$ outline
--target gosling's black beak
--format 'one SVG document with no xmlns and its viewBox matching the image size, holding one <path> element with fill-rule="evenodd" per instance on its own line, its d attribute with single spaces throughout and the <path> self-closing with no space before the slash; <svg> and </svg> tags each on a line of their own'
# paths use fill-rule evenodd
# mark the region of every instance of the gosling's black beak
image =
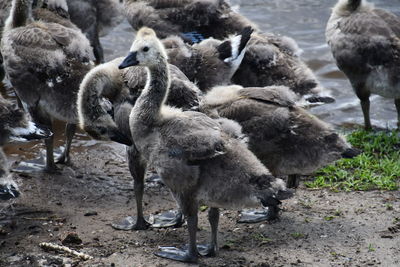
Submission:
<svg viewBox="0 0 400 267">
<path fill-rule="evenodd" d="M 131 66 L 135 66 L 139 64 L 139 62 L 137 60 L 137 52 L 130 52 L 129 54 L 119 66 L 119 69 L 123 69 Z"/>
<path fill-rule="evenodd" d="M 29 122 L 27 127 L 23 128 L 14 128 L 12 129 L 10 139 L 15 142 L 25 142 L 33 140 L 45 139 L 51 137 L 53 134 L 48 127 L 31 122 Z"/>
<path fill-rule="evenodd" d="M 132 142 L 131 138 L 130 138 L 121 132 L 117 130 L 113 130 L 110 134 L 110 138 L 111 140 L 128 146 L 132 146 L 133 142 Z"/>
<path fill-rule="evenodd" d="M 20 193 L 17 188 L 16 188 L 12 185 L 0 185 L 0 200 L 6 201 L 11 199 L 13 198 L 17 198 L 20 194 Z"/>
</svg>

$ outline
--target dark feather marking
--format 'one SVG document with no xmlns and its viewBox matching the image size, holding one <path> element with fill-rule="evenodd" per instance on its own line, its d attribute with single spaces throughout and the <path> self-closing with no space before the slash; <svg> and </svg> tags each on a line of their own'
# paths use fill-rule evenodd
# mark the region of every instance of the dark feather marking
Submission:
<svg viewBox="0 0 400 267">
<path fill-rule="evenodd" d="M 217 49 L 219 54 L 219 59 L 224 60 L 224 59 L 232 57 L 232 45 L 230 40 L 228 40 L 219 45 Z"/>
<path fill-rule="evenodd" d="M 244 28 L 241 33 L 241 39 L 239 47 L 239 54 L 241 53 L 246 46 L 251 37 L 251 33 L 252 34 L 254 30 L 249 26 Z"/>
</svg>

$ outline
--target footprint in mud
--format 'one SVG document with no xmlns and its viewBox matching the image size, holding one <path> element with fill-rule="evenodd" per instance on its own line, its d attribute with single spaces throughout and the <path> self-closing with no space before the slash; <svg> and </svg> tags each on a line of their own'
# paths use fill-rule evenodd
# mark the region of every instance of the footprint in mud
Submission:
<svg viewBox="0 0 400 267">
<path fill-rule="evenodd" d="M 389 232 L 393 233 L 391 234 L 400 233 L 400 223 L 398 223 L 394 226 L 390 227 L 388 227 Z"/>
<path fill-rule="evenodd" d="M 400 233 L 400 223 L 398 223 L 393 226 L 387 228 L 389 229 L 386 230 L 381 232 L 381 238 L 389 238 L 391 239 L 395 237 L 393 236 Z"/>
</svg>

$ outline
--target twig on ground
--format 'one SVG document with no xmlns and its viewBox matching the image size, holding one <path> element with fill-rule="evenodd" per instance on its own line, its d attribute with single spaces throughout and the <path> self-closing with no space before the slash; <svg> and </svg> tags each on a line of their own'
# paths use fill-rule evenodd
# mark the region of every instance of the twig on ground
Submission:
<svg viewBox="0 0 400 267">
<path fill-rule="evenodd" d="M 43 242 L 39 244 L 40 247 L 44 249 L 57 251 L 58 252 L 64 252 L 68 254 L 72 255 L 86 261 L 87 260 L 93 259 L 93 257 L 89 255 L 73 250 L 65 246 L 59 245 L 52 243 Z"/>
</svg>

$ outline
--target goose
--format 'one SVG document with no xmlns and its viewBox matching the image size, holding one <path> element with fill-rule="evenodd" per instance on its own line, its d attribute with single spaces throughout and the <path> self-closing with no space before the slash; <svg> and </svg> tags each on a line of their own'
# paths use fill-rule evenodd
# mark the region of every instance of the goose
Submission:
<svg viewBox="0 0 400 267">
<path fill-rule="evenodd" d="M 205 253 L 210 256 L 216 255 L 218 250 L 217 234 L 218 226 L 219 208 L 233 208 L 263 205 L 277 205 L 282 200 L 292 196 L 293 192 L 287 189 L 281 179 L 273 177 L 268 170 L 247 148 L 242 142 L 225 134 L 219 123 L 202 113 L 193 111 L 185 111 L 165 105 L 165 101 L 170 85 L 170 77 L 166 51 L 153 30 L 145 27 L 139 30 L 128 55 L 118 68 L 124 69 L 133 66 L 145 66 L 149 76 L 145 88 L 137 100 L 130 114 L 129 123 L 135 145 L 144 160 L 154 166 L 171 192 L 188 221 L 189 243 L 188 251 L 172 250 L 167 249 L 159 251 L 156 255 L 169 259 L 186 262 L 198 262 L 198 250 L 196 244 L 196 238 L 199 203 L 210 206 L 209 221 L 212 229 L 210 245 Z"/>
<path fill-rule="evenodd" d="M 347 158 L 356 156 L 360 153 L 348 144 L 344 138 L 337 134 L 331 126 L 312 115 L 304 109 L 296 105 L 296 94 L 287 87 L 278 86 L 247 88 L 237 85 L 223 86 L 214 88 L 204 96 L 200 105 L 200 110 L 213 117 L 221 116 L 238 122 L 242 127 L 243 132 L 247 135 L 249 148 L 271 172 L 275 176 L 288 175 L 287 187 L 292 188 L 297 187 L 299 183 L 299 175 L 308 175 L 320 168 L 343 157 Z"/>
<path fill-rule="evenodd" d="M 286 86 L 296 93 L 298 101 L 303 100 L 304 105 L 313 105 L 334 102 L 334 99 L 330 96 L 328 91 L 322 87 L 312 71 L 300 58 L 300 49 L 297 44 L 292 38 L 268 33 L 259 33 L 252 34 L 250 39 L 242 62 L 232 78 L 232 83 L 248 87 Z"/>
<path fill-rule="evenodd" d="M 144 185 L 144 179 L 146 167 L 140 159 L 140 155 L 134 145 L 133 146 L 129 125 L 129 114 L 137 99 L 144 87 L 148 78 L 147 71 L 142 67 L 134 67 L 123 70 L 118 69 L 124 58 L 118 58 L 100 65 L 94 68 L 86 75 L 81 84 L 78 96 L 78 110 L 80 127 L 88 133 L 92 137 L 99 140 L 112 141 L 118 141 L 116 136 L 119 136 L 119 142 L 127 145 L 127 152 L 129 168 L 134 180 L 134 186 L 137 212 L 136 221 L 124 220 L 120 223 L 116 223 L 112 226 L 119 229 L 129 229 L 142 230 L 147 229 L 149 225 L 144 218 L 142 201 Z M 171 87 L 167 102 L 168 104 L 179 107 L 185 110 L 189 110 L 198 107 L 201 95 L 201 91 L 174 65 L 169 65 L 171 77 Z M 180 225 L 181 219 L 178 215 L 175 222 L 168 222 L 169 225 Z"/>
<path fill-rule="evenodd" d="M 109 31 L 120 23 L 121 23 L 124 17 L 122 13 L 122 5 L 119 0 L 67 0 L 69 14 L 72 22 L 79 27 L 89 40 L 93 50 L 96 61 L 96 64 L 104 63 L 104 55 L 102 46 L 100 42 L 99 38 L 108 34 Z"/>
<path fill-rule="evenodd" d="M 213 87 L 219 85 L 226 85 L 230 84 L 231 79 L 239 66 L 244 56 L 246 49 L 246 45 L 250 38 L 253 31 L 252 27 L 245 27 L 240 34 L 228 38 L 222 41 L 213 38 L 209 38 L 199 43 L 191 45 L 184 43 L 183 39 L 177 36 L 173 36 L 162 40 L 167 52 L 169 63 L 175 65 L 192 81 L 204 92 Z"/>
<path fill-rule="evenodd" d="M 163 38 L 173 35 L 178 35 L 188 42 L 195 43 L 207 38 L 212 37 L 219 39 L 225 39 L 231 34 L 235 34 L 242 31 L 246 27 L 250 26 L 254 29 L 258 29 L 255 25 L 243 16 L 232 10 L 227 1 L 221 0 L 124 0 L 124 6 L 125 15 L 134 30 L 138 30 L 143 26 L 147 26 L 155 30 L 158 37 Z"/>
<path fill-rule="evenodd" d="M 400 45 L 399 41 L 400 35 L 400 18 L 391 12 L 382 9 L 376 8 L 371 4 L 364 0 L 339 0 L 334 7 L 326 28 L 326 38 L 338 67 L 349 79 L 355 93 L 360 100 L 361 105 L 364 118 L 364 124 L 366 129 L 371 129 L 372 127 L 369 114 L 370 104 L 369 98 L 371 94 L 377 94 L 381 96 L 394 99 L 398 115 L 398 127 L 400 127 L 400 77 L 399 73 L 400 69 L 399 63 Z"/>
<path fill-rule="evenodd" d="M 20 142 L 47 138 L 53 134 L 48 129 L 39 126 L 32 122 L 28 114 L 19 109 L 9 101 L 5 100 L 0 94 L 0 200 L 8 200 L 19 196 L 19 192 L 17 184 L 13 180 L 8 168 L 8 163 L 7 158 L 2 148 L 4 145 L 10 142 Z"/>
<path fill-rule="evenodd" d="M 79 85 L 84 76 L 92 67 L 91 61 L 92 55 L 89 42 L 77 27 L 66 27 L 60 23 L 48 22 L 41 20 L 35 21 L 32 16 L 32 0 L 13 0 L 10 14 L 6 22 L 1 43 L 1 50 L 7 75 L 25 109 L 29 111 L 34 121 L 47 126 L 51 129 L 52 120 L 56 119 L 66 122 L 66 146 L 64 152 L 58 160 L 59 163 L 70 163 L 69 151 L 78 120 L 76 108 L 76 102 Z M 45 170 L 52 172 L 57 169 L 54 161 L 53 148 L 53 136 L 45 140 L 47 156 Z M 59 7 L 67 6 L 65 0 L 54 0 Z M 68 23 L 65 18 L 57 17 L 60 21 L 64 20 Z"/>
</svg>

